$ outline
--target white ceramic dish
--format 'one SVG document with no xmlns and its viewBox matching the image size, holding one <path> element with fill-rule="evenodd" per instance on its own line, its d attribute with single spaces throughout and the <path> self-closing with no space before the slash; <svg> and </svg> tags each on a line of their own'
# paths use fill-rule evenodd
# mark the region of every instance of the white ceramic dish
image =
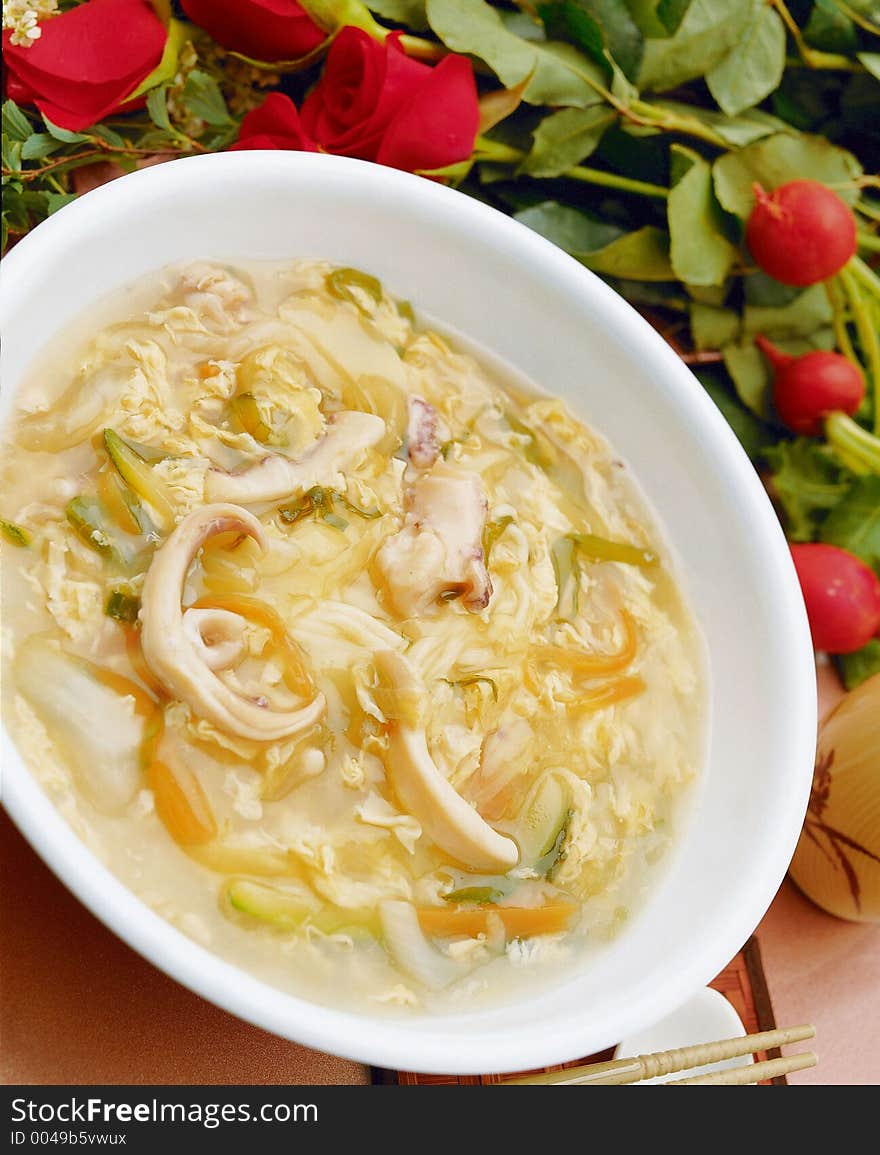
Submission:
<svg viewBox="0 0 880 1155">
<path fill-rule="evenodd" d="M 682 561 L 690 597 L 709 644 L 712 732 L 708 760 L 686 831 L 650 900 L 616 941 L 592 956 L 571 981 L 505 1008 L 453 1017 L 396 1019 L 343 1013 L 280 993 L 208 953 L 158 917 L 117 881 L 73 835 L 4 737 L 4 803 L 24 835 L 69 888 L 124 940 L 180 982 L 245 1019 L 306 1045 L 385 1066 L 430 1072 L 510 1071 L 571 1059 L 615 1043 L 680 1005 L 729 961 L 763 915 L 787 867 L 803 817 L 811 779 L 816 715 L 812 654 L 803 606 L 783 535 L 752 467 L 710 399 L 665 343 L 624 301 L 571 258 L 526 228 L 465 196 L 410 174 L 330 156 L 277 152 L 236 153 L 180 160 L 127 176 L 82 198 L 40 226 L 5 258 L 0 276 L 5 412 L 35 350 L 94 300 L 156 268 L 187 258 L 289 258 L 312 255 L 370 270 L 401 296 L 492 350 L 572 405 L 630 462 Z"/>
</svg>

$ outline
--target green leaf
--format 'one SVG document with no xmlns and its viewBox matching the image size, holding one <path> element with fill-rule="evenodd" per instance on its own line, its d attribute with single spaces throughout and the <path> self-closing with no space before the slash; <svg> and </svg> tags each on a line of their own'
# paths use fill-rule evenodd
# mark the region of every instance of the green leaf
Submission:
<svg viewBox="0 0 880 1155">
<path fill-rule="evenodd" d="M 550 37 L 568 40 L 589 54 L 601 64 L 606 63 L 608 53 L 629 81 L 635 80 L 641 62 L 644 44 L 642 35 L 624 0 L 555 0 L 551 3 L 539 4 L 538 11 Z"/>
<path fill-rule="evenodd" d="M 569 108 L 553 113 L 542 120 L 534 134 L 532 148 L 520 167 L 520 172 L 536 177 L 554 177 L 562 175 L 566 170 L 582 162 L 597 148 L 604 133 L 616 121 L 616 113 L 603 104 L 587 108 Z"/>
<path fill-rule="evenodd" d="M 151 120 L 158 127 L 173 135 L 174 131 L 170 121 L 167 106 L 167 91 L 165 87 L 153 89 L 146 98 L 146 107 Z"/>
<path fill-rule="evenodd" d="M 514 214 L 514 219 L 529 227 L 572 255 L 578 255 L 598 251 L 623 235 L 623 231 L 617 226 L 590 216 L 585 213 L 552 201 L 546 201 Z"/>
<path fill-rule="evenodd" d="M 320 28 L 332 33 L 345 26 L 359 27 L 368 33 L 373 39 L 382 40 L 386 32 L 372 17 L 366 5 L 358 0 L 300 0 L 300 5 Z"/>
<path fill-rule="evenodd" d="M 737 248 L 723 235 L 724 217 L 714 197 L 711 165 L 698 155 L 677 145 L 672 145 L 673 167 L 678 160 L 689 164 L 687 170 L 670 191 L 667 206 L 667 212 L 671 243 L 670 253 L 673 270 L 678 278 L 693 285 L 722 285 L 738 256 Z"/>
<path fill-rule="evenodd" d="M 749 305 L 779 307 L 789 305 L 804 291 L 800 288 L 784 285 L 768 275 L 760 269 L 743 277 L 742 281 L 745 303 Z"/>
<path fill-rule="evenodd" d="M 89 136 L 95 138 L 110 145 L 115 148 L 124 148 L 126 142 L 118 133 L 104 125 L 98 124 L 89 130 Z"/>
<path fill-rule="evenodd" d="M 743 330 L 746 335 L 752 336 L 762 333 L 772 338 L 812 338 L 820 328 L 831 324 L 832 310 L 823 286 L 819 283 L 801 292 L 788 304 L 780 306 L 770 306 L 746 305 L 743 311 Z"/>
<path fill-rule="evenodd" d="M 880 474 L 861 476 L 853 482 L 843 499 L 837 504 L 823 524 L 820 535 L 822 541 L 841 547 L 858 556 L 880 575 Z"/>
<path fill-rule="evenodd" d="M 748 455 L 753 460 L 759 459 L 766 447 L 775 440 L 773 431 L 744 407 L 714 375 L 700 371 L 697 376 L 704 388 L 725 418 Z"/>
<path fill-rule="evenodd" d="M 830 53 L 850 54 L 857 44 L 856 26 L 836 5 L 832 0 L 814 0 L 814 4 L 808 20 L 803 29 L 804 40 L 812 47 Z"/>
<path fill-rule="evenodd" d="M 880 640 L 871 640 L 867 645 L 852 653 L 843 655 L 836 655 L 835 661 L 847 690 L 852 690 L 869 678 L 880 672 Z"/>
<path fill-rule="evenodd" d="M 65 193 L 47 192 L 44 194 L 47 205 L 47 215 L 50 216 L 73 201 L 77 199 L 77 193 Z"/>
<path fill-rule="evenodd" d="M 617 277 L 646 281 L 669 281 L 677 280 L 669 258 L 669 237 L 664 231 L 652 226 L 647 226 L 622 237 L 595 253 L 579 255 L 581 262 L 595 272 Z"/>
<path fill-rule="evenodd" d="M 695 302 L 717 308 L 723 307 L 730 291 L 732 281 L 728 280 L 717 286 L 700 286 L 684 282 L 684 287 L 690 299 Z"/>
<path fill-rule="evenodd" d="M 660 0 L 656 5 L 656 15 L 668 35 L 676 32 L 688 10 L 691 0 Z"/>
<path fill-rule="evenodd" d="M 427 16 L 432 29 L 448 48 L 455 52 L 474 55 L 483 60 L 497 75 L 506 88 L 513 87 L 532 75 L 523 98 L 529 103 L 581 107 L 595 103 L 595 95 L 604 91 L 604 70 L 571 45 L 551 42 L 537 43 L 527 41 L 506 28 L 498 12 L 483 0 L 427 0 Z"/>
<path fill-rule="evenodd" d="M 780 15 L 763 0 L 757 0 L 751 19 L 737 43 L 719 63 L 706 74 L 706 81 L 712 96 L 726 115 L 733 117 L 756 105 L 778 87 L 785 67 L 786 45 L 786 32 Z"/>
<path fill-rule="evenodd" d="M 880 80 L 880 52 L 872 53 L 868 52 L 857 53 L 857 58 L 864 67 L 875 79 Z"/>
<path fill-rule="evenodd" d="M 673 36 L 666 39 L 654 39 L 646 41 L 639 81 L 640 88 L 656 91 L 668 90 L 705 74 L 717 65 L 738 42 L 748 21 L 751 9 L 751 0 L 692 0 Z"/>
<path fill-rule="evenodd" d="M 853 154 L 818 136 L 790 133 L 777 133 L 735 152 L 725 153 L 715 161 L 713 170 L 716 195 L 724 208 L 742 218 L 747 218 L 754 204 L 753 184 L 757 182 L 769 191 L 788 181 L 796 179 L 812 179 L 835 187 L 835 191 L 849 204 L 855 203 L 860 195 L 857 187 L 839 187 L 856 181 L 862 174 L 862 166 Z"/>
<path fill-rule="evenodd" d="M 162 55 L 156 68 L 143 79 L 131 93 L 126 100 L 134 100 L 151 90 L 167 83 L 172 82 L 177 72 L 179 55 L 181 49 L 188 38 L 189 27 L 176 19 L 169 19 L 168 31 Z"/>
<path fill-rule="evenodd" d="M 772 380 L 771 373 L 763 357 L 752 341 L 733 342 L 722 347 L 724 363 L 734 383 L 738 396 L 747 407 L 762 420 L 770 422 L 773 418 L 771 391 Z"/>
<path fill-rule="evenodd" d="M 666 37 L 669 32 L 657 14 L 658 0 L 627 0 L 627 5 L 635 23 L 645 37 Z"/>
<path fill-rule="evenodd" d="M 425 0 L 367 0 L 367 6 L 370 10 L 388 20 L 398 24 L 402 24 L 415 31 L 422 31 L 428 28 Z"/>
<path fill-rule="evenodd" d="M 740 315 L 733 309 L 716 307 L 695 301 L 690 308 L 690 317 L 691 333 L 697 350 L 716 350 L 738 340 L 740 333 Z"/>
<path fill-rule="evenodd" d="M 32 135 L 33 129 L 29 120 L 13 100 L 7 99 L 2 106 L 2 133 L 6 135 L 12 140 L 24 142 Z"/>
<path fill-rule="evenodd" d="M 759 109 L 750 109 L 736 117 L 729 117 L 713 109 L 703 108 L 697 105 L 685 104 L 669 100 L 652 101 L 653 106 L 686 115 L 711 128 L 731 147 L 738 148 L 778 132 L 791 131 L 786 122 Z"/>
<path fill-rule="evenodd" d="M 21 141 L 10 139 L 6 134 L 2 134 L 2 164 L 5 169 L 15 172 L 20 172 L 22 163 L 22 154 L 23 146 Z"/>
<path fill-rule="evenodd" d="M 814 539 L 821 523 L 843 498 L 850 488 L 854 475 L 842 466 L 825 446 L 813 439 L 799 438 L 782 442 L 764 452 L 764 459 L 772 471 L 773 489 L 784 512 L 788 536 L 794 541 L 809 541 Z"/>
<path fill-rule="evenodd" d="M 233 122 L 216 79 L 201 70 L 193 70 L 188 75 L 185 82 L 182 97 L 184 105 L 193 115 L 213 126 L 225 126 Z"/>
<path fill-rule="evenodd" d="M 89 141 L 89 132 L 74 132 L 60 127 L 54 124 L 43 114 L 42 118 L 49 134 L 62 143 L 77 143 Z"/>
</svg>

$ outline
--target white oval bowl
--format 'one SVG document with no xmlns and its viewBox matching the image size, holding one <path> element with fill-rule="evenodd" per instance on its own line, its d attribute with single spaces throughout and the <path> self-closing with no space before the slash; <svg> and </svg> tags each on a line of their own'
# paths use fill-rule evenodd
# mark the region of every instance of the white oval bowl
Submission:
<svg viewBox="0 0 880 1155">
<path fill-rule="evenodd" d="M 332 156 L 270 151 L 211 155 L 167 163 L 128 176 L 90 193 L 43 223 L 4 259 L 0 281 L 4 382 L 1 419 L 35 352 L 93 302 L 163 265 L 185 259 L 319 258 L 368 269 L 393 291 L 513 364 L 595 426 L 631 465 L 682 563 L 687 592 L 709 646 L 712 731 L 707 761 L 686 829 L 646 903 L 616 941 L 587 956 L 574 977 L 504 1007 L 464 1014 L 398 1019 L 337 1011 L 278 991 L 210 953 L 160 918 L 128 890 L 73 834 L 3 734 L 4 804 L 23 834 L 64 883 L 112 930 L 168 974 L 221 1007 L 270 1031 L 316 1048 L 387 1067 L 428 1072 L 505 1072 L 561 1062 L 605 1048 L 672 1011 L 722 969 L 756 927 L 785 873 L 802 823 L 811 780 L 816 719 L 815 683 L 809 631 L 789 552 L 773 510 L 748 459 L 711 400 L 659 335 L 604 283 L 555 246 L 497 211 L 445 187 L 395 170 Z"/>
</svg>

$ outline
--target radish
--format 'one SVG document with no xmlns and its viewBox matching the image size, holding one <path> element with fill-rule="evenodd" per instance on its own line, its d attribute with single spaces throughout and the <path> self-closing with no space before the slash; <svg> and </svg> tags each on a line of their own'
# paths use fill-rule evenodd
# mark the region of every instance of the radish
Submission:
<svg viewBox="0 0 880 1155">
<path fill-rule="evenodd" d="M 776 410 L 783 423 L 793 432 L 815 437 L 822 433 L 824 418 L 836 410 L 852 416 L 862 403 L 866 389 L 864 377 L 858 366 L 841 354 L 827 351 L 813 351 L 797 357 L 785 353 L 760 334 L 754 341 L 774 368 L 773 398 Z"/>
<path fill-rule="evenodd" d="M 853 652 L 867 644 L 880 629 L 880 578 L 860 559 L 848 551 L 832 545 L 820 543 L 791 544 L 791 552 L 802 590 L 815 649 L 837 654 Z"/>
<path fill-rule="evenodd" d="M 768 194 L 758 183 L 753 186 L 756 202 L 746 225 L 746 239 L 753 257 L 762 270 L 785 285 L 804 287 L 831 278 L 855 255 L 857 248 L 857 229 L 854 214 L 839 196 L 821 183 L 810 180 L 796 180 L 780 186 Z"/>
</svg>

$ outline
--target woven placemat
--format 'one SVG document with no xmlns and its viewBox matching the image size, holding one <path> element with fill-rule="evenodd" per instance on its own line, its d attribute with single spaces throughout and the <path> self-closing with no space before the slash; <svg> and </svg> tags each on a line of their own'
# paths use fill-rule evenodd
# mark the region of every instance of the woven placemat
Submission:
<svg viewBox="0 0 880 1155">
<path fill-rule="evenodd" d="M 757 938 L 752 937 L 710 985 L 728 999 L 740 1017 L 748 1034 L 775 1029 L 776 1025 L 763 967 Z M 418 1085 L 491 1085 L 503 1082 L 505 1078 L 548 1071 L 559 1071 L 585 1063 L 602 1061 L 610 1058 L 613 1053 L 611 1049 L 553 1066 L 520 1073 L 516 1076 L 486 1075 L 428 1075 L 411 1072 L 372 1068 L 372 1082 L 379 1084 Z M 779 1050 L 757 1053 L 756 1060 L 779 1057 Z M 782 1076 L 758 1085 L 786 1085 L 787 1080 Z"/>
</svg>

